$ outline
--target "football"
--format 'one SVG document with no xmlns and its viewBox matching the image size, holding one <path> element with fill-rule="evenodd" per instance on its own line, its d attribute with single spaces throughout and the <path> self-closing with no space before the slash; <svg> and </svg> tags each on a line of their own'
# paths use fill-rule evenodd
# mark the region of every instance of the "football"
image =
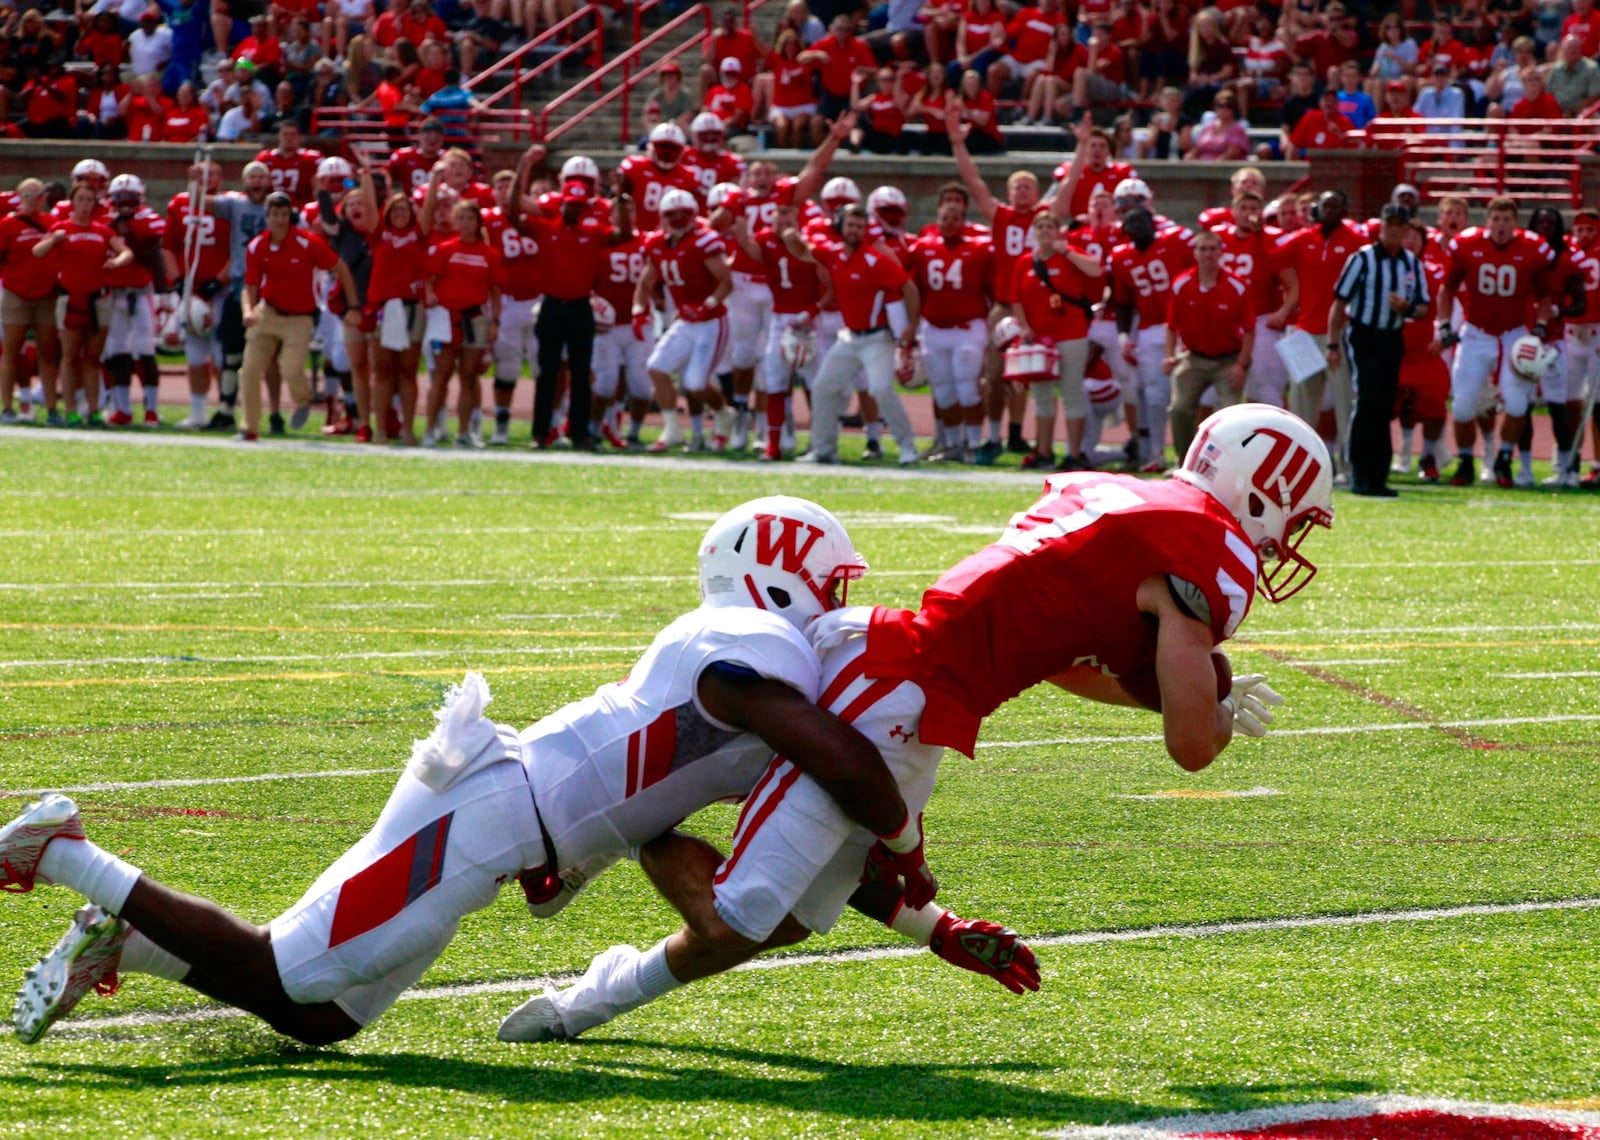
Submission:
<svg viewBox="0 0 1600 1140">
<path fill-rule="evenodd" d="M 1118 678 L 1124 690 L 1141 706 L 1152 711 L 1161 711 L 1161 696 L 1154 661 Z M 1214 650 L 1211 655 L 1216 681 L 1216 695 L 1219 702 L 1228 696 L 1231 691 L 1233 675 L 1230 662 L 1226 654 L 1219 650 Z"/>
</svg>

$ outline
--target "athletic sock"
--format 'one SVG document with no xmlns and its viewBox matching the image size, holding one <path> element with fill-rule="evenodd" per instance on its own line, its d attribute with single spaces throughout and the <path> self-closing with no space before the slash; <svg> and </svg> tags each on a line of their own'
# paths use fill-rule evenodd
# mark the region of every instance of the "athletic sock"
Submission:
<svg viewBox="0 0 1600 1140">
<path fill-rule="evenodd" d="M 865 425 L 867 439 L 869 443 L 877 443 L 881 441 L 883 425 L 876 420 Z"/>
<path fill-rule="evenodd" d="M 965 425 L 966 446 L 971 449 L 975 449 L 980 446 L 982 439 L 982 429 L 980 424 L 972 424 L 970 423 Z"/>
<path fill-rule="evenodd" d="M 1555 473 L 1559 475 L 1572 469 L 1573 452 L 1571 449 L 1561 450 L 1557 449 L 1556 460 Z"/>
<path fill-rule="evenodd" d="M 632 983 L 640 995 L 639 1006 L 656 999 L 684 985 L 670 971 L 666 958 L 667 939 L 663 939 L 636 959 L 632 969 Z"/>
<path fill-rule="evenodd" d="M 674 408 L 663 408 L 661 412 L 663 427 L 662 438 L 671 438 L 677 435 L 680 430 L 678 422 L 678 411 Z"/>
<path fill-rule="evenodd" d="M 123 947 L 118 966 L 118 972 L 143 974 L 181 983 L 191 970 L 190 965 L 157 945 L 136 929 L 131 931 Z"/>
<path fill-rule="evenodd" d="M 66 886 L 113 915 L 120 912 L 142 871 L 88 840 L 62 839 L 47 844 L 38 864 L 38 877 L 49 883 Z"/>
<path fill-rule="evenodd" d="M 1436 452 L 1436 441 L 1429 439 L 1425 437 L 1422 441 L 1420 454 L 1422 458 L 1429 459 L 1435 458 Z"/>
<path fill-rule="evenodd" d="M 191 418 L 197 420 L 204 419 L 207 405 L 207 394 L 192 394 L 190 398 L 191 406 Z"/>
<path fill-rule="evenodd" d="M 988 423 L 987 443 L 998 444 L 1002 442 L 1002 421 L 999 419 L 990 419 Z"/>
<path fill-rule="evenodd" d="M 497 427 L 509 427 L 511 416 L 511 412 L 509 408 L 497 408 L 495 411 L 495 422 Z"/>
</svg>

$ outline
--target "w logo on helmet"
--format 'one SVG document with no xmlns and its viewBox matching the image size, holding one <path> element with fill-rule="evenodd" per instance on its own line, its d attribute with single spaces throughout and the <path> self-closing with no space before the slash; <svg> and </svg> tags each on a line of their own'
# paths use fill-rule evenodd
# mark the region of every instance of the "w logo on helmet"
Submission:
<svg viewBox="0 0 1600 1140">
<path fill-rule="evenodd" d="M 1280 507 L 1289 508 L 1298 503 L 1310 492 L 1321 472 L 1321 463 L 1311 452 L 1284 433 L 1272 428 L 1259 428 L 1243 441 L 1247 448 L 1257 436 L 1271 441 L 1271 449 L 1262 461 L 1255 466 L 1252 476 L 1252 485 Z"/>
<path fill-rule="evenodd" d="M 822 528 L 798 519 L 770 514 L 757 514 L 755 559 L 761 565 L 769 567 L 780 564 L 784 573 L 795 574 L 799 573 L 812 549 L 825 533 Z"/>
</svg>

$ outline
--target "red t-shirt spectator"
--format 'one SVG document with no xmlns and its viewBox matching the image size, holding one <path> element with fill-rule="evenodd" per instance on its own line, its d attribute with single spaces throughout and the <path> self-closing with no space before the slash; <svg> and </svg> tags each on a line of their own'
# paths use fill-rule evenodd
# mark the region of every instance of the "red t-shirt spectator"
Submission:
<svg viewBox="0 0 1600 1140">
<path fill-rule="evenodd" d="M 739 82 L 731 87 L 721 84 L 712 87 L 707 94 L 705 107 L 714 113 L 726 123 L 733 123 L 740 111 L 744 112 L 743 122 L 747 123 L 753 111 L 753 92 L 749 83 Z"/>
<path fill-rule="evenodd" d="M 439 305 L 455 313 L 485 306 L 489 300 L 492 288 L 498 285 L 502 275 L 499 251 L 483 240 L 468 242 L 460 237 L 452 237 L 440 243 L 428 254 L 428 271 L 433 280 L 434 294 Z"/>
<path fill-rule="evenodd" d="M 103 32 L 91 30 L 79 39 L 77 49 L 78 58 L 85 58 L 93 61 L 97 68 L 110 64 L 121 64 L 124 59 L 126 45 L 125 40 L 114 32 Z"/>
<path fill-rule="evenodd" d="M 54 122 L 65 122 L 70 124 L 74 119 L 78 100 L 78 84 L 70 75 L 62 75 L 53 79 L 43 77 L 33 80 L 25 86 L 22 93 L 25 99 L 25 118 L 28 123 L 41 126 Z"/>
<path fill-rule="evenodd" d="M 377 17 L 372 26 L 371 32 L 374 42 L 379 46 L 385 48 L 391 47 L 401 38 L 401 29 L 400 20 L 392 10 L 386 10 Z"/>
<path fill-rule="evenodd" d="M 761 59 L 759 47 L 754 36 L 748 29 L 740 28 L 729 29 L 718 27 L 712 31 L 710 38 L 710 61 L 719 73 L 723 59 L 732 58 L 739 60 L 743 75 L 750 76 L 758 72 Z"/>
<path fill-rule="evenodd" d="M 876 59 L 869 47 L 862 41 L 852 36 L 844 43 L 834 36 L 830 35 L 818 41 L 808 50 L 821 53 L 827 58 L 820 66 L 821 85 L 824 92 L 835 97 L 847 97 L 851 94 L 852 80 L 857 69 L 875 69 Z"/>
<path fill-rule="evenodd" d="M 1586 15 L 1572 14 L 1567 17 L 1562 29 L 1562 38 L 1569 36 L 1579 36 L 1583 41 L 1583 56 L 1593 58 L 1600 54 L 1600 15 L 1592 7 Z"/>
<path fill-rule="evenodd" d="M 1319 31 L 1300 36 L 1295 41 L 1295 52 L 1312 66 L 1315 75 L 1320 79 L 1325 76 L 1330 68 L 1336 68 L 1348 60 L 1360 60 L 1359 40 L 1346 44 L 1331 32 Z"/>
<path fill-rule="evenodd" d="M 151 97 L 144 95 L 135 95 L 129 100 L 127 113 L 124 117 L 128 141 L 134 142 L 147 141 L 169 141 L 165 133 L 165 120 L 174 103 L 164 96 Z"/>
<path fill-rule="evenodd" d="M 1255 314 L 1248 287 L 1237 277 L 1219 269 L 1217 282 L 1209 289 L 1203 289 L 1199 282 L 1198 269 L 1190 269 L 1172 283 L 1168 305 L 1168 325 L 1188 350 L 1201 356 L 1215 358 L 1237 355 L 1242 349 L 1244 335 L 1254 327 Z"/>
<path fill-rule="evenodd" d="M 1060 13 L 1046 14 L 1036 7 L 1026 7 L 1019 10 L 1007 26 L 1008 35 L 1012 42 L 1011 57 L 1022 63 L 1045 60 L 1056 27 L 1064 20 Z"/>
<path fill-rule="evenodd" d="M 313 285 L 314 269 L 331 270 L 339 261 L 338 255 L 321 237 L 292 226 L 282 243 L 274 246 L 270 231 L 260 234 L 248 244 L 245 283 L 258 289 L 258 298 L 285 316 L 314 315 L 317 305 Z"/>
<path fill-rule="evenodd" d="M 1054 74 L 1062 79 L 1070 81 L 1077 71 L 1088 65 L 1088 53 L 1086 47 L 1081 43 L 1074 41 L 1069 51 L 1062 51 L 1058 45 Z"/>
<path fill-rule="evenodd" d="M 1537 99 L 1530 99 L 1526 95 L 1515 104 L 1508 113 L 1510 118 L 1519 119 L 1560 119 L 1565 117 L 1558 101 L 1547 91 L 1543 91 Z M 1530 131 L 1535 128 L 1525 128 Z"/>
<path fill-rule="evenodd" d="M 449 41 L 449 31 L 443 20 L 435 14 L 430 14 L 424 19 L 418 19 L 409 11 L 399 19 L 398 25 L 399 36 L 418 47 L 429 37 L 447 44 Z"/>
<path fill-rule="evenodd" d="M 421 98 L 425 99 L 441 89 L 445 84 L 445 68 L 428 68 L 424 67 L 418 69 L 413 81 L 417 88 Z"/>
<path fill-rule="evenodd" d="M 1431 38 L 1421 44 L 1418 54 L 1418 73 L 1424 75 L 1430 74 L 1432 63 L 1436 60 L 1442 60 L 1456 70 L 1464 70 L 1469 64 L 1470 47 L 1453 37 L 1441 43 Z"/>
<path fill-rule="evenodd" d="M 817 65 L 784 58 L 774 53 L 768 55 L 767 66 L 773 77 L 772 105 L 776 108 L 788 108 L 813 104 L 815 100 L 813 77 L 817 71 Z"/>
<path fill-rule="evenodd" d="M 963 100 L 962 120 L 971 124 L 974 130 L 980 131 L 998 142 L 1003 142 L 1003 137 L 998 123 L 994 95 L 984 88 L 975 97 Z M 970 112 L 987 112 L 987 117 L 982 122 Z"/>
<path fill-rule="evenodd" d="M 264 70 L 281 68 L 282 60 L 282 52 L 281 43 L 278 38 L 270 35 L 261 37 L 251 36 L 247 37 L 236 46 L 231 56 L 234 60 L 249 59 L 254 62 L 258 70 Z"/>
<path fill-rule="evenodd" d="M 1355 129 L 1352 121 L 1341 113 L 1335 112 L 1330 120 L 1319 107 L 1306 112 L 1291 134 L 1290 140 L 1293 146 L 1300 150 L 1339 149 L 1346 145 L 1346 136 Z"/>
<path fill-rule="evenodd" d="M 168 111 L 162 129 L 162 142 L 193 142 L 209 127 L 209 115 L 203 106 L 198 103 L 188 108 L 174 107 Z"/>
</svg>

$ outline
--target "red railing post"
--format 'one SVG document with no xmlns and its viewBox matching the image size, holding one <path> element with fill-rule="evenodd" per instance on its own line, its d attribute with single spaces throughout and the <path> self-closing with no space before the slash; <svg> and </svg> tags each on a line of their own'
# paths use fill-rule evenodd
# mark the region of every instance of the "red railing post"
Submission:
<svg viewBox="0 0 1600 1140">
<path fill-rule="evenodd" d="M 604 61 L 604 36 L 605 32 L 604 17 L 604 9 L 602 5 L 593 4 L 594 26 L 592 34 L 594 38 L 594 45 L 590 60 L 590 67 L 591 75 L 597 74 Z M 591 82 L 591 90 L 598 90 L 600 81 L 594 78 Z"/>
</svg>

